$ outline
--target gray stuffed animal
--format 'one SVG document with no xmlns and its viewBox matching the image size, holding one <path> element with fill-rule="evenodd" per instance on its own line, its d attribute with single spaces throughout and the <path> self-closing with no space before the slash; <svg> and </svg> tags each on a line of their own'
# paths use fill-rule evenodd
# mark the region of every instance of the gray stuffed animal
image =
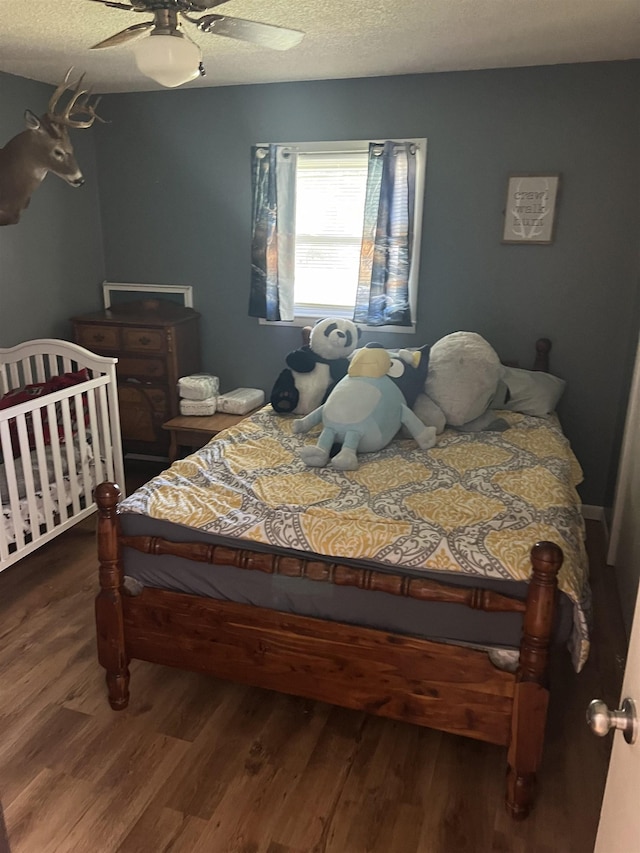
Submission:
<svg viewBox="0 0 640 853">
<path fill-rule="evenodd" d="M 503 430 L 508 426 L 504 419 L 496 418 L 492 409 L 499 408 L 506 395 L 506 387 L 503 381 L 504 369 L 496 352 L 484 338 L 475 332 L 459 331 L 443 337 L 431 347 L 428 373 L 424 385 L 424 392 L 418 395 L 413 409 L 423 423 L 435 427 L 438 434 L 448 425 L 462 431 Z"/>
</svg>

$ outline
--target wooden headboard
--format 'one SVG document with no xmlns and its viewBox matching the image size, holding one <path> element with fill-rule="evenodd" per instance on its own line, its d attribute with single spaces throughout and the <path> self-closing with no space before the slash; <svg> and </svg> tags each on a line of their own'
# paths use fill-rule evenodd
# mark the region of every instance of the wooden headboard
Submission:
<svg viewBox="0 0 640 853">
<path fill-rule="evenodd" d="M 547 338 L 539 338 L 535 345 L 536 353 L 532 369 L 533 371 L 550 372 L 549 368 L 550 362 L 549 354 L 552 346 L 551 341 Z M 509 367 L 520 367 L 519 362 L 515 361 L 502 361 L 502 365 Z"/>
<path fill-rule="evenodd" d="M 549 368 L 550 364 L 549 355 L 552 345 L 551 341 L 547 338 L 539 338 L 536 342 L 536 355 L 533 367 L 534 371 L 550 372 Z"/>
</svg>

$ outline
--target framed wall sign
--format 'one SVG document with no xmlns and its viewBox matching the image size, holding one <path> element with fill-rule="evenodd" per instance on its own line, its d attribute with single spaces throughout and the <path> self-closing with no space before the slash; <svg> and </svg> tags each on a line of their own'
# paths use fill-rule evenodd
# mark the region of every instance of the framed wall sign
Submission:
<svg viewBox="0 0 640 853">
<path fill-rule="evenodd" d="M 560 183 L 560 173 L 550 174 L 528 173 L 530 174 L 511 174 L 508 179 L 507 196 L 504 216 L 503 243 L 540 244 L 549 244 L 553 242 L 555 229 L 555 215 Z"/>
</svg>

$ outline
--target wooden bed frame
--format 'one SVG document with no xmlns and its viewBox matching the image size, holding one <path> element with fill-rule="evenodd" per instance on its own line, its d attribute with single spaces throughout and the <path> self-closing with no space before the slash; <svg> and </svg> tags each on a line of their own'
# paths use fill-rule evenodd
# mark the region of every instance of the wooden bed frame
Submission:
<svg viewBox="0 0 640 853">
<path fill-rule="evenodd" d="M 236 548 L 199 543 L 182 543 L 151 536 L 122 536 L 119 521 L 120 489 L 112 482 L 97 486 L 100 591 L 95 601 L 99 661 L 106 671 L 109 701 L 114 711 L 126 708 L 129 697 L 129 661 L 136 659 L 182 668 L 462 735 L 508 747 L 506 807 L 514 819 L 526 818 L 532 804 L 536 774 L 542 755 L 548 699 L 548 663 L 557 593 L 557 575 L 563 560 L 562 550 L 555 543 L 539 542 L 531 549 L 532 573 L 525 601 L 481 589 L 452 587 L 439 582 L 318 560 L 259 552 L 247 547 Z M 523 613 L 523 627 L 518 669 L 514 674 L 495 667 L 484 651 L 251 606 L 148 587 L 134 597 L 125 591 L 122 551 L 126 546 L 146 554 L 168 554 L 197 561 L 385 592 L 426 601 L 452 602 L 487 611 Z M 537 370 L 547 366 L 550 344 L 543 338 L 537 345 Z"/>
</svg>

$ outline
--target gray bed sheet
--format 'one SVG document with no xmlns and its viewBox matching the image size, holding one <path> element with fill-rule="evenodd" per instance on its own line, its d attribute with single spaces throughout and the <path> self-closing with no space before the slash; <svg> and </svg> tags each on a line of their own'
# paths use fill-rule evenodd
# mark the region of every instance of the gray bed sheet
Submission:
<svg viewBox="0 0 640 853">
<path fill-rule="evenodd" d="M 300 578 L 291 578 L 230 566 L 208 565 L 170 556 L 146 555 L 125 547 L 123 554 L 125 573 L 143 585 L 267 608 L 289 613 L 383 630 L 433 640 L 503 648 L 519 648 L 522 627 L 522 615 L 510 613 L 487 613 L 456 604 L 425 602 L 377 591 L 364 590 Z M 181 525 L 132 513 L 124 513 L 120 516 L 124 535 L 151 535 L 181 542 L 197 541 L 217 545 L 238 545 L 238 540 L 204 533 Z M 571 631 L 573 612 L 572 602 L 559 592 L 553 643 L 566 643 Z M 487 579 L 480 585 L 495 592 L 525 598 L 527 585 L 519 582 Z M 479 579 L 448 575 L 442 572 L 407 572 L 408 575 L 449 583 L 456 586 L 480 586 Z M 398 570 L 372 562 L 371 568 L 397 574 Z M 245 542 L 252 549 L 267 552 L 268 548 L 257 543 Z M 318 560 L 332 562 L 325 557 L 314 556 Z M 341 563 L 356 564 L 346 558 Z"/>
</svg>

